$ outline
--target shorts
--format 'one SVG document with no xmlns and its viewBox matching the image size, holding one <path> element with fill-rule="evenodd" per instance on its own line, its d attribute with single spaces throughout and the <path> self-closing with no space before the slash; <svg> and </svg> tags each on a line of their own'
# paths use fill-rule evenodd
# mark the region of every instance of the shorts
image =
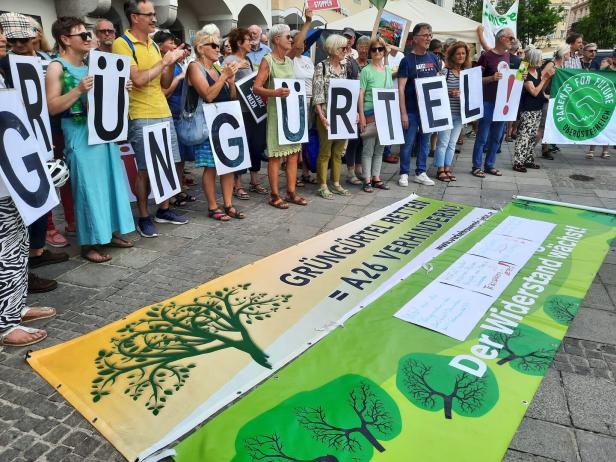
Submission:
<svg viewBox="0 0 616 462">
<path fill-rule="evenodd" d="M 200 168 L 202 167 L 211 168 L 215 168 L 215 163 L 213 153 L 211 149 L 210 141 L 209 138 L 202 143 L 198 145 L 194 146 L 195 156 L 195 166 Z"/>
<path fill-rule="evenodd" d="M 145 149 L 143 135 L 143 128 L 147 126 L 169 121 L 170 126 L 171 146 L 173 158 L 175 163 L 180 162 L 180 152 L 174 123 L 172 117 L 166 118 L 138 119 L 129 119 L 128 132 L 128 139 L 134 151 L 138 170 L 147 170 L 147 166 L 145 158 Z"/>
</svg>

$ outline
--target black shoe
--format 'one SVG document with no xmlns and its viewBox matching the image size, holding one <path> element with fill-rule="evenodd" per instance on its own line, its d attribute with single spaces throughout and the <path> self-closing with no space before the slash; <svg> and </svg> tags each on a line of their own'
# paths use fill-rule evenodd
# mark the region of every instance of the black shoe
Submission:
<svg viewBox="0 0 616 462">
<path fill-rule="evenodd" d="M 64 252 L 53 253 L 46 249 L 45 248 L 40 256 L 29 257 L 29 267 L 30 269 L 52 264 L 60 263 L 68 260 L 69 258 L 68 254 Z"/>
<path fill-rule="evenodd" d="M 533 162 L 528 162 L 524 164 L 524 168 L 525 167 L 528 169 L 539 169 L 541 168 L 540 165 L 537 164 Z"/>
<path fill-rule="evenodd" d="M 29 272 L 28 275 L 28 293 L 42 293 L 51 291 L 57 288 L 58 283 L 54 280 L 46 279 L 38 277 L 36 274 Z"/>
<path fill-rule="evenodd" d="M 546 152 L 542 153 L 542 158 L 549 160 L 554 160 L 554 156 L 552 156 L 549 152 Z"/>
<path fill-rule="evenodd" d="M 559 152 L 560 150 L 560 148 L 556 145 L 551 145 L 551 147 L 549 149 L 550 152 Z"/>
</svg>

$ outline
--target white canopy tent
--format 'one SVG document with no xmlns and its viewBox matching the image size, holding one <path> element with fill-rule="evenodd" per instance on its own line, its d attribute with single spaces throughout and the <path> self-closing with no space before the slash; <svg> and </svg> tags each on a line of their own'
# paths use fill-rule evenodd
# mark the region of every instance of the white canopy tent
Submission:
<svg viewBox="0 0 616 462">
<path fill-rule="evenodd" d="M 396 15 L 411 21 L 411 30 L 416 23 L 423 22 L 429 23 L 432 27 L 434 36 L 442 40 L 452 37 L 468 43 L 478 43 L 476 29 L 479 23 L 449 11 L 435 4 L 425 0 L 389 0 L 384 9 Z M 326 29 L 341 30 L 347 27 L 351 27 L 355 30 L 364 31 L 372 31 L 378 12 L 376 8 L 372 7 L 356 14 L 327 24 Z"/>
</svg>

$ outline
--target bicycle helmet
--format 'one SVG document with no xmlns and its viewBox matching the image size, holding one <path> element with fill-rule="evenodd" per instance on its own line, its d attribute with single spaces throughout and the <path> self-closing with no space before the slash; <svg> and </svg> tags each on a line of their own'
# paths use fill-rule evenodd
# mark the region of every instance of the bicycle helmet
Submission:
<svg viewBox="0 0 616 462">
<path fill-rule="evenodd" d="M 59 188 L 65 185 L 70 175 L 68 167 L 65 161 L 61 159 L 55 159 L 55 160 L 47 162 L 47 166 L 52 180 L 55 187 Z"/>
</svg>

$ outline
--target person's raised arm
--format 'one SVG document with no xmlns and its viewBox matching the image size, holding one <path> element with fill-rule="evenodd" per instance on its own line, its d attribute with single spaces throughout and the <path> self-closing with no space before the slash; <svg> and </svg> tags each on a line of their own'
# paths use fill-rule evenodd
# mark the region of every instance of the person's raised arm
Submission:
<svg viewBox="0 0 616 462">
<path fill-rule="evenodd" d="M 134 86 L 138 88 L 144 87 L 151 81 L 160 75 L 161 77 L 161 86 L 166 89 L 170 86 L 173 79 L 173 71 L 175 63 L 179 60 L 183 58 L 185 51 L 179 48 L 175 50 L 167 52 L 162 58 L 162 59 L 149 69 L 139 70 L 137 64 L 135 63 L 131 65 L 130 76 Z"/>
<path fill-rule="evenodd" d="M 304 50 L 306 34 L 310 28 L 312 22 L 313 14 L 311 9 L 305 9 L 305 21 L 301 28 L 299 32 L 295 37 L 293 43 L 293 47 L 288 56 L 292 59 L 303 54 Z"/>
<path fill-rule="evenodd" d="M 484 26 L 480 24 L 476 29 L 477 33 L 477 37 L 482 48 L 486 51 L 488 51 L 492 49 L 488 44 L 485 39 L 484 34 Z"/>
<path fill-rule="evenodd" d="M 524 89 L 530 94 L 534 97 L 538 96 L 543 90 L 555 72 L 553 68 L 551 68 L 546 70 L 545 77 L 542 72 L 542 78 L 539 84 L 536 87 L 533 82 L 526 80 L 524 83 Z"/>
<path fill-rule="evenodd" d="M 51 115 L 55 115 L 67 110 L 81 97 L 81 95 L 89 90 L 93 87 L 93 76 L 88 75 L 81 79 L 78 85 L 63 95 L 62 90 L 63 66 L 58 62 L 51 62 L 47 69 L 45 80 L 48 110 Z"/>
<path fill-rule="evenodd" d="M 188 66 L 188 71 L 189 84 L 194 87 L 198 94 L 205 102 L 210 103 L 214 101 L 226 83 L 227 80 L 233 71 L 231 67 L 227 67 L 223 68 L 223 72 L 212 86 L 209 84 L 207 79 L 201 70 L 199 64 L 194 62 Z"/>
<path fill-rule="evenodd" d="M 283 88 L 271 89 L 265 88 L 265 82 L 269 77 L 269 65 L 267 64 L 267 60 L 263 58 L 259 67 L 258 72 L 253 85 L 253 92 L 257 95 L 263 97 L 286 97 L 290 94 L 290 90 L 287 88 Z"/>
<path fill-rule="evenodd" d="M 168 88 L 163 88 L 163 93 L 167 99 L 168 98 L 174 93 L 174 92 L 180 83 L 185 77 L 185 71 L 182 71 L 181 73 L 176 76 L 175 75 L 171 84 Z"/>
</svg>

